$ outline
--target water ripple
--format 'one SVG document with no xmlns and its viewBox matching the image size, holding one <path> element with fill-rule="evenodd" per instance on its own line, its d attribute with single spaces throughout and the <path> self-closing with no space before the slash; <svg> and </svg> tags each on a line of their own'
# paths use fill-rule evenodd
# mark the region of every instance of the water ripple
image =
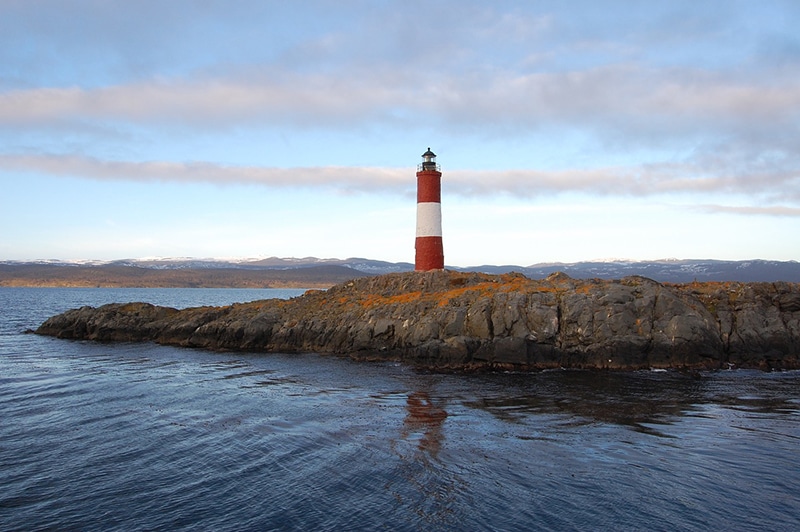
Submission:
<svg viewBox="0 0 800 532">
<path fill-rule="evenodd" d="M 17 308 L 0 288 L 0 303 L 17 317 L 0 325 L 0 530 L 82 529 L 256 530 L 267 529 L 309 530 L 616 529 L 623 530 L 800 529 L 800 484 L 795 459 L 800 432 L 800 373 L 719 372 L 692 378 L 676 373 L 548 372 L 536 374 L 436 375 L 393 364 L 362 364 L 335 357 L 272 354 L 244 356 L 138 344 L 100 344 L 61 341 L 16 333 L 50 309 L 75 302 L 86 304 L 87 292 L 41 300 L 42 311 L 32 304 Z"/>
</svg>

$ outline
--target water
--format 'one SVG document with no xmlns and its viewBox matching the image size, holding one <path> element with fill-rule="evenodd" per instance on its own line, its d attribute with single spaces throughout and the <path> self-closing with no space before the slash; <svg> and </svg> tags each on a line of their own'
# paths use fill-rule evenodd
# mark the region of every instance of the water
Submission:
<svg viewBox="0 0 800 532">
<path fill-rule="evenodd" d="M 689 376 L 671 372 L 620 373 L 559 371 L 531 374 L 445 375 L 419 372 L 394 363 L 358 363 L 342 358 L 307 355 L 217 353 L 144 344 L 102 344 L 66 341 L 22 333 L 57 312 L 87 304 L 141 300 L 181 307 L 297 295 L 302 291 L 173 289 L 0 289 L 0 530 L 80 530 L 333 530 L 356 529 L 421 530 L 678 530 L 800 530 L 800 372 L 772 373 L 738 371 Z"/>
</svg>

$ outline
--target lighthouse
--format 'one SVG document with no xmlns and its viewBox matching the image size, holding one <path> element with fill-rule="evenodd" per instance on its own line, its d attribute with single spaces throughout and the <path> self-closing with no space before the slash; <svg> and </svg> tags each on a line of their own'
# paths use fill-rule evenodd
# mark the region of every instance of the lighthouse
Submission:
<svg viewBox="0 0 800 532">
<path fill-rule="evenodd" d="M 424 271 L 444 268 L 444 259 L 442 238 L 441 213 L 441 174 L 439 165 L 435 161 L 436 156 L 429 148 L 422 156 L 423 162 L 418 165 L 416 176 L 417 180 L 417 208 L 415 252 L 415 271 Z"/>
</svg>

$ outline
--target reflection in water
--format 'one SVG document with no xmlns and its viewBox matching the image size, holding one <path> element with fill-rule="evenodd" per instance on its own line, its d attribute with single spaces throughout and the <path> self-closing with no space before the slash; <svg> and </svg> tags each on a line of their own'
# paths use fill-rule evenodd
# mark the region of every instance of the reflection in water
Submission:
<svg viewBox="0 0 800 532">
<path fill-rule="evenodd" d="M 435 459 L 440 449 L 443 437 L 442 428 L 447 415 L 446 411 L 442 408 L 435 406 L 426 392 L 412 392 L 407 399 L 407 414 L 403 424 L 402 439 L 408 439 L 418 435 L 418 449 L 428 453 Z"/>
<path fill-rule="evenodd" d="M 454 509 L 457 505 L 458 496 L 464 487 L 464 482 L 458 475 L 448 469 L 438 456 L 444 440 L 444 424 L 447 418 L 447 411 L 430 397 L 429 393 L 422 391 L 413 391 L 406 397 L 405 415 L 398 440 L 391 446 L 400 460 L 397 478 L 403 480 L 402 484 L 391 490 L 398 504 L 412 507 L 420 522 L 413 524 L 413 528 L 425 527 L 435 529 L 443 526 L 449 529 L 457 519 Z"/>
<path fill-rule="evenodd" d="M 509 375 L 499 381 L 496 396 L 487 396 L 468 403 L 472 407 L 483 409 L 506 421 L 520 421 L 532 414 L 569 415 L 569 424 L 610 423 L 629 427 L 637 431 L 662 435 L 649 425 L 667 424 L 693 410 L 702 400 L 704 392 L 704 380 L 674 372 L 669 374 L 645 372 L 636 373 L 577 371 L 544 372 L 536 375 Z"/>
<path fill-rule="evenodd" d="M 791 375 L 786 375 L 787 384 L 782 384 L 782 376 L 753 373 L 752 378 L 771 379 L 771 396 L 760 396 L 758 391 L 764 387 L 753 380 L 754 395 L 731 395 L 730 388 L 740 389 L 749 382 L 742 378 L 742 372 L 697 374 L 685 374 L 678 372 L 603 372 L 570 370 L 527 374 L 491 375 L 477 378 L 484 380 L 481 385 L 486 392 L 483 397 L 466 400 L 464 405 L 485 410 L 505 421 L 522 423 L 532 415 L 548 414 L 567 417 L 567 423 L 572 426 L 599 423 L 608 423 L 659 436 L 666 436 L 651 425 L 671 425 L 689 415 L 696 415 L 708 404 L 716 404 L 731 409 L 768 413 L 797 412 Z"/>
</svg>

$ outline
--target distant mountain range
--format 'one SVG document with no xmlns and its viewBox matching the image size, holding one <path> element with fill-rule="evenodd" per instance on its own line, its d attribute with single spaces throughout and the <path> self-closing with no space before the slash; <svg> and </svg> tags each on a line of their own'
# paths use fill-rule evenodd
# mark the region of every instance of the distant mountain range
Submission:
<svg viewBox="0 0 800 532">
<path fill-rule="evenodd" d="M 0 260 L 0 286 L 136 286 L 159 287 L 165 286 L 228 287 L 326 287 L 352 278 L 413 270 L 413 263 L 391 262 L 362 258 L 335 259 L 270 257 L 265 259 L 201 259 L 187 258 L 131 259 L 108 261 L 70 261 L 50 260 L 25 262 Z M 531 278 L 542 278 L 559 271 L 575 278 L 616 279 L 637 274 L 660 282 L 685 283 L 695 281 L 800 282 L 800 263 L 796 261 L 751 260 L 747 261 L 693 260 L 666 259 L 651 261 L 600 261 L 536 264 L 529 266 L 503 265 L 486 265 L 470 267 L 446 267 L 453 270 L 492 273 L 520 272 Z"/>
<path fill-rule="evenodd" d="M 468 269 L 489 273 L 517 271 L 531 278 L 541 278 L 558 271 L 563 272 L 571 277 L 581 279 L 595 278 L 606 279 L 617 279 L 628 276 L 642 276 L 664 283 L 681 283 L 714 281 L 767 282 L 781 281 L 792 282 L 800 282 L 800 262 L 792 261 L 751 260 L 745 261 L 699 260 L 686 260 L 668 259 L 651 261 L 611 261 L 607 262 L 595 261 L 571 263 L 560 263 L 538 264 L 520 268 L 512 266 L 481 266 Z"/>
</svg>

